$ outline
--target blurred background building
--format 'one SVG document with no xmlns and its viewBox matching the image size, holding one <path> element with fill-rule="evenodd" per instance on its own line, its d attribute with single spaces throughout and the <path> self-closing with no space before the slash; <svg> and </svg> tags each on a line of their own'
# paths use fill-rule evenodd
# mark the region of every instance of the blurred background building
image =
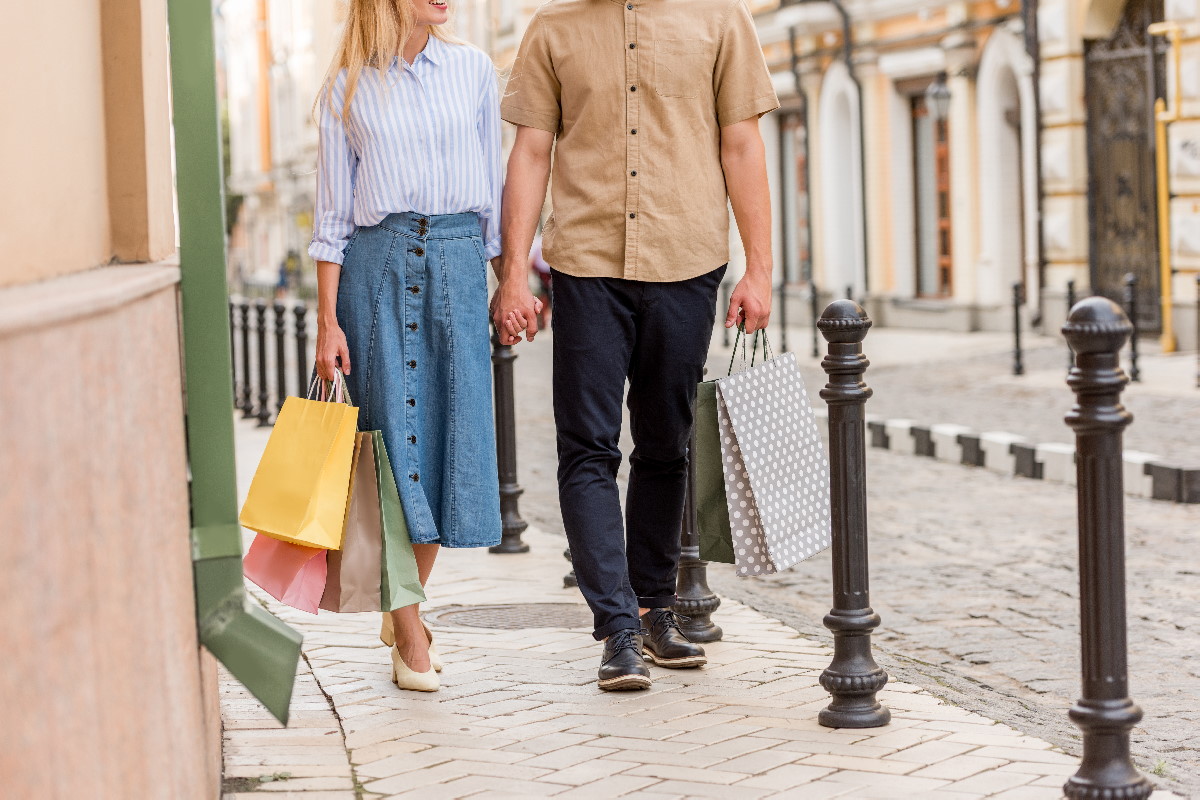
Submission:
<svg viewBox="0 0 1200 800">
<path fill-rule="evenodd" d="M 1080 297 L 1094 290 L 1119 298 L 1128 272 L 1140 278 L 1142 330 L 1162 330 L 1164 288 L 1169 288 L 1176 336 L 1189 347 L 1195 340 L 1195 273 L 1200 266 L 1200 15 L 1197 0 L 991 0 L 922 3 L 900 0 L 824 2 L 749 0 L 784 108 L 762 120 L 770 161 L 775 214 L 777 281 L 786 288 L 790 320 L 803 319 L 813 284 L 821 301 L 850 294 L 866 304 L 877 324 L 957 330 L 1008 328 L 1015 284 L 1019 284 L 1027 319 L 1055 332 L 1065 313 L 1068 280 Z M 312 288 L 311 265 L 303 251 L 310 236 L 315 137 L 310 108 L 334 45 L 344 5 L 338 0 L 224 0 L 225 66 L 232 154 L 230 190 L 245 199 L 233 221 L 230 266 L 253 293 L 284 286 Z M 490 53 L 502 71 L 509 66 L 539 0 L 465 0 L 455 6 L 458 33 Z M 1161 242 L 1154 99 L 1166 101 L 1169 241 Z M 1150 24 L 1178 24 L 1178 38 L 1146 33 Z M 734 232 L 731 280 L 739 274 L 740 245 Z M 1168 255 L 1174 278 L 1164 284 L 1160 254 Z"/>
</svg>

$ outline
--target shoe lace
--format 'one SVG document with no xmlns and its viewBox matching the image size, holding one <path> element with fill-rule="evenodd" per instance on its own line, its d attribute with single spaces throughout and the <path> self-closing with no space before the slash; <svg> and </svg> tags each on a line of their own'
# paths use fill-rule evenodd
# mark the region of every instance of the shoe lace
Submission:
<svg viewBox="0 0 1200 800">
<path fill-rule="evenodd" d="M 608 641 L 609 649 L 611 653 L 615 653 L 622 649 L 628 648 L 636 650 L 638 645 L 634 637 L 637 635 L 644 635 L 645 630 L 624 629 L 611 634 Z"/>
<path fill-rule="evenodd" d="M 671 609 L 664 609 L 657 612 L 657 621 L 660 625 L 674 629 L 682 635 L 681 625 L 691 622 L 691 618 L 680 614 Z"/>
</svg>

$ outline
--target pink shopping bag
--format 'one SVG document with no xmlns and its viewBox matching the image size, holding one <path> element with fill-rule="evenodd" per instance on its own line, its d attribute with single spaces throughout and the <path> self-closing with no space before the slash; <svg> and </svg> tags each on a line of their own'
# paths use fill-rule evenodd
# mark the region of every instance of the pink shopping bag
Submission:
<svg viewBox="0 0 1200 800">
<path fill-rule="evenodd" d="M 276 599 L 290 606 L 316 615 L 325 589 L 327 575 L 327 553 L 325 549 L 308 547 L 280 541 L 258 533 L 242 563 L 245 576 Z"/>
</svg>

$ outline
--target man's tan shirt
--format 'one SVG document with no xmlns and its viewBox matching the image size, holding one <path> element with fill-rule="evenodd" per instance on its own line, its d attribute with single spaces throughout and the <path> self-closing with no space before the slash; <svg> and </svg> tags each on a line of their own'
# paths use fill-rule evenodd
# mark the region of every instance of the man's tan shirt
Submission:
<svg viewBox="0 0 1200 800">
<path fill-rule="evenodd" d="M 712 271 L 728 261 L 729 232 L 726 185 L 720 157 L 721 127 L 763 115 L 779 105 L 745 0 L 552 0 L 539 9 L 524 37 L 500 108 L 507 122 L 557 133 L 552 185 L 553 213 L 544 232 L 544 256 L 552 268 L 577 277 L 610 277 L 652 282 L 681 281 Z"/>
</svg>

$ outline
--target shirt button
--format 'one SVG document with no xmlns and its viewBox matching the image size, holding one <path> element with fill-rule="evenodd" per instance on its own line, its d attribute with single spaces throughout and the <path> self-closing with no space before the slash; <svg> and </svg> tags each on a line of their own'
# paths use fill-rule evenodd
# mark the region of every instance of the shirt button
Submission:
<svg viewBox="0 0 1200 800">
<path fill-rule="evenodd" d="M 635 86 L 631 86 L 630 89 L 631 92 L 635 92 L 637 91 L 637 87 Z"/>
<path fill-rule="evenodd" d="M 631 176 L 637 177 L 637 171 L 635 170 L 630 172 Z"/>
<path fill-rule="evenodd" d="M 638 131 L 637 131 L 636 127 L 635 129 L 632 129 L 631 132 L 632 135 L 636 135 Z"/>
<path fill-rule="evenodd" d="M 407 363 L 409 367 L 415 369 L 417 365 L 417 363 L 415 360 L 411 360 Z"/>
<path fill-rule="evenodd" d="M 424 255 L 425 251 L 421 248 L 417 247 L 419 248 L 416 248 L 412 251 L 415 255 L 419 257 Z"/>
<path fill-rule="evenodd" d="M 410 443 L 415 444 L 417 443 L 417 437 L 414 435 L 409 435 L 408 439 Z"/>
<path fill-rule="evenodd" d="M 415 399 L 411 398 L 407 399 L 407 404 L 411 407 L 415 407 L 416 403 Z"/>
<path fill-rule="evenodd" d="M 636 217 L 636 213 L 630 213 L 629 216 L 630 219 L 635 219 Z"/>
<path fill-rule="evenodd" d="M 409 323 L 407 327 L 412 331 L 414 331 L 418 330 L 418 324 L 414 322 L 415 323 Z"/>
<path fill-rule="evenodd" d="M 414 482 L 419 482 L 419 475 L 418 473 L 414 473 L 410 475 L 410 479 Z"/>
<path fill-rule="evenodd" d="M 629 46 L 630 49 L 636 49 L 637 46 L 636 43 L 630 43 Z"/>
<path fill-rule="evenodd" d="M 409 286 L 409 291 L 415 295 L 420 293 L 420 286 L 411 286 L 410 288 Z"/>
</svg>

